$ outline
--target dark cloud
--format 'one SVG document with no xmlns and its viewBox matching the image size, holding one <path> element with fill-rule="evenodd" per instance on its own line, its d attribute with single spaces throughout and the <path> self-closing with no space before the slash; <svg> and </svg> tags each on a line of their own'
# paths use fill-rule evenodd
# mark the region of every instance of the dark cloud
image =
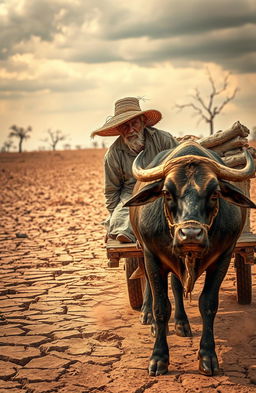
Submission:
<svg viewBox="0 0 256 393">
<path fill-rule="evenodd" d="M 12 0 L 3 2 L 6 6 L 7 14 L 0 14 L 0 59 L 4 60 L 17 53 L 37 52 L 36 56 L 60 59 L 64 61 L 87 63 L 105 63 L 122 61 L 131 62 L 138 64 L 151 65 L 161 61 L 169 61 L 175 64 L 195 62 L 215 62 L 228 69 L 240 72 L 255 72 L 256 34 L 256 3 L 252 0 L 216 0 L 212 3 L 201 0 L 184 1 L 180 0 L 161 0 L 161 4 L 157 0 L 134 2 L 107 0 L 26 0 L 20 5 L 18 0 Z M 51 47 L 41 55 L 38 51 L 41 42 L 48 42 Z M 143 48 L 139 41 L 143 39 L 148 40 Z M 33 41 L 34 37 L 38 37 L 38 41 Z"/>
<path fill-rule="evenodd" d="M 0 14 L 0 58 L 5 58 L 15 53 L 15 45 L 29 41 L 33 37 L 38 37 L 43 41 L 53 41 L 57 33 L 65 36 L 65 28 L 71 25 L 80 26 L 87 21 L 94 17 L 95 12 L 95 8 L 92 7 L 94 1 L 80 1 L 76 2 L 67 0 L 26 0 L 21 5 L 19 1 L 3 1 L 7 14 Z"/>
<path fill-rule="evenodd" d="M 207 62 L 213 62 L 224 65 L 232 71 L 245 72 L 255 72 L 256 50 L 256 44 L 255 40 L 256 32 L 256 26 L 249 26 L 236 29 L 231 29 L 228 31 L 223 30 L 218 32 L 218 34 L 210 33 L 203 35 L 199 35 L 185 36 L 181 38 L 177 38 L 167 40 L 163 40 L 151 50 L 149 45 L 144 52 L 138 53 L 129 61 L 134 61 L 148 64 L 161 61 L 179 62 L 183 60 L 190 62 L 196 61 Z M 247 61 L 244 61 L 246 57 Z"/>
<path fill-rule="evenodd" d="M 1 80 L 0 78 L 0 92 L 5 92 L 6 94 L 5 98 L 10 95 L 17 94 L 18 91 L 20 95 L 21 94 L 41 91 L 62 92 L 76 92 L 83 91 L 97 87 L 97 82 L 90 80 L 80 80 L 68 79 L 67 75 L 66 78 L 63 75 L 55 78 L 53 75 L 49 75 L 46 80 L 42 77 L 33 79 L 15 80 L 15 82 L 9 79 Z M 62 82 L 65 78 L 65 83 Z"/>
<path fill-rule="evenodd" d="M 159 8 L 156 1 L 152 6 L 151 12 L 147 11 L 147 6 L 143 9 L 144 17 L 142 13 L 131 13 L 128 7 L 127 10 L 120 10 L 104 15 L 101 21 L 102 25 L 102 34 L 110 39 L 119 39 L 140 37 L 145 36 L 152 39 L 156 39 L 189 34 L 197 34 L 214 30 L 224 29 L 243 26 L 243 25 L 256 23 L 256 3 L 249 0 L 217 0 L 210 2 L 199 0 L 182 1 L 174 0 L 162 0 Z"/>
<path fill-rule="evenodd" d="M 3 58 L 14 53 L 14 48 L 17 43 L 29 41 L 32 36 L 37 36 L 44 40 L 49 41 L 53 39 L 55 33 L 58 32 L 59 28 L 55 21 L 55 17 L 57 10 L 57 6 L 53 4 L 45 4 L 45 2 L 40 2 L 32 1 L 26 3 L 26 7 L 24 9 L 8 8 L 8 14 L 0 17 L 1 32 L 0 37 L 1 57 Z"/>
</svg>

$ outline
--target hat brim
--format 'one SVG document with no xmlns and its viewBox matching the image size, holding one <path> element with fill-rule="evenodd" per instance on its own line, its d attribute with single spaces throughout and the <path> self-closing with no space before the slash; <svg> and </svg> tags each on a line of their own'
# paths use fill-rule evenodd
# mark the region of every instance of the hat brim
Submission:
<svg viewBox="0 0 256 393">
<path fill-rule="evenodd" d="M 141 115 L 145 115 L 147 120 L 146 125 L 147 126 L 152 126 L 154 125 L 161 120 L 162 116 L 162 114 L 157 110 L 155 110 L 151 109 L 153 110 L 139 111 L 128 111 L 116 116 L 114 116 L 108 121 L 100 128 L 96 130 L 91 133 L 91 137 L 93 137 L 97 135 L 102 136 L 116 136 L 120 135 L 120 133 L 117 128 L 117 127 L 126 122 L 136 117 Z"/>
</svg>

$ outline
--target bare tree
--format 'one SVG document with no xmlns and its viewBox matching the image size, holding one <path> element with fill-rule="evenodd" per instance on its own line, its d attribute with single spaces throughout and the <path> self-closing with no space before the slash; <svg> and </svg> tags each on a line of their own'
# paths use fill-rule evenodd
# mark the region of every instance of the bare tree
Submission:
<svg viewBox="0 0 256 393">
<path fill-rule="evenodd" d="M 50 128 L 48 131 L 47 131 L 49 135 L 49 141 L 48 141 L 47 137 L 45 141 L 49 142 L 52 149 L 54 152 L 56 149 L 56 147 L 59 142 L 64 140 L 68 137 L 64 135 L 61 130 L 52 131 Z"/>
<path fill-rule="evenodd" d="M 7 139 L 3 144 L 1 150 L 3 152 L 9 152 L 11 147 L 13 146 L 13 141 L 9 139 Z"/>
<path fill-rule="evenodd" d="M 26 129 L 22 127 L 19 127 L 15 125 L 14 125 L 9 128 L 12 130 L 9 135 L 10 139 L 12 137 L 17 137 L 19 140 L 19 153 L 23 152 L 22 151 L 22 147 L 24 140 L 28 139 L 32 130 L 32 127 L 30 126 L 29 125 Z"/>
<path fill-rule="evenodd" d="M 229 82 L 230 73 L 227 73 L 224 77 L 221 87 L 219 88 L 216 87 L 216 83 L 211 74 L 207 68 L 208 79 L 211 86 L 211 90 L 209 96 L 203 99 L 198 88 L 195 88 L 195 93 L 191 96 L 193 101 L 182 105 L 176 104 L 176 107 L 181 110 L 185 108 L 192 108 L 196 116 L 199 116 L 199 122 L 202 120 L 209 124 L 210 130 L 210 135 L 214 134 L 214 120 L 217 115 L 221 112 L 228 103 L 234 99 L 239 89 L 237 88 L 233 89 L 232 93 L 224 98 L 220 104 L 215 103 L 216 99 L 223 93 L 227 91 L 230 81 Z"/>
</svg>

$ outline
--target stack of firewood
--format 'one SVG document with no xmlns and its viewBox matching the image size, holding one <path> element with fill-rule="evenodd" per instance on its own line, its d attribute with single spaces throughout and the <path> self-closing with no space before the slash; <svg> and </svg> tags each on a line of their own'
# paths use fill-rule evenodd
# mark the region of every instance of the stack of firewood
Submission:
<svg viewBox="0 0 256 393">
<path fill-rule="evenodd" d="M 256 151 L 253 147 L 249 147 L 248 141 L 249 129 L 237 121 L 231 128 L 224 131 L 219 131 L 212 135 L 201 139 L 192 135 L 187 135 L 179 140 L 179 142 L 183 142 L 187 140 L 197 140 L 201 145 L 214 151 L 218 153 L 227 166 L 237 168 L 244 166 L 246 161 L 243 150 L 244 148 L 248 150 L 252 155 L 256 163 Z"/>
</svg>

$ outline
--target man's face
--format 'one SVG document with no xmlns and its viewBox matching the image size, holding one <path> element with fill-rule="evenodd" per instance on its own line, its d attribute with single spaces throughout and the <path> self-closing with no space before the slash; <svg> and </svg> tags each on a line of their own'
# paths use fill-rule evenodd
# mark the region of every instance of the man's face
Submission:
<svg viewBox="0 0 256 393">
<path fill-rule="evenodd" d="M 130 149 L 131 150 L 137 152 L 141 151 L 144 147 L 144 135 L 143 131 L 145 126 L 145 120 L 144 116 L 139 116 L 127 122 L 126 122 L 118 127 L 118 129 L 125 143 Z"/>
<path fill-rule="evenodd" d="M 134 138 L 132 137 L 137 137 L 138 134 L 142 131 L 143 131 L 145 124 L 142 116 L 141 116 L 134 118 L 131 120 L 124 123 L 118 127 L 119 130 L 121 135 L 125 138 L 123 139 L 130 140 Z"/>
</svg>

